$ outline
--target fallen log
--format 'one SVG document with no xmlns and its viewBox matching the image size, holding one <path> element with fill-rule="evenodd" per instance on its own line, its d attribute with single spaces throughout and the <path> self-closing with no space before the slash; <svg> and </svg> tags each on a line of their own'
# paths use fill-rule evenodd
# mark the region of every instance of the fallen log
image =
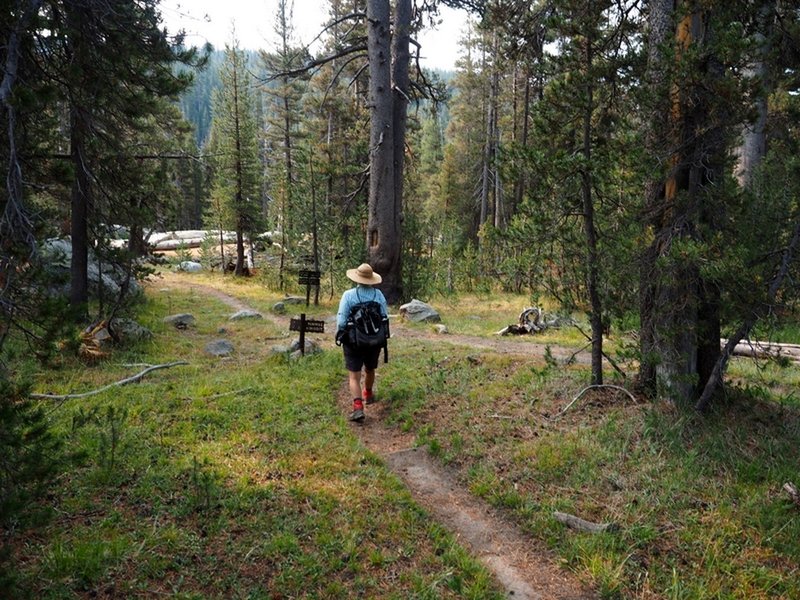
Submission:
<svg viewBox="0 0 800 600">
<path fill-rule="evenodd" d="M 732 355 L 756 358 L 771 359 L 785 358 L 793 362 L 800 363 L 800 345 L 783 343 L 753 341 L 749 342 L 743 341 L 735 345 L 732 352 Z M 721 341 L 721 347 L 724 348 L 728 341 L 724 337 Z"/>
<path fill-rule="evenodd" d="M 553 515 L 556 520 L 573 529 L 580 531 L 592 533 L 613 532 L 618 530 L 619 526 L 614 523 L 594 523 L 570 514 L 554 511 Z"/>
</svg>

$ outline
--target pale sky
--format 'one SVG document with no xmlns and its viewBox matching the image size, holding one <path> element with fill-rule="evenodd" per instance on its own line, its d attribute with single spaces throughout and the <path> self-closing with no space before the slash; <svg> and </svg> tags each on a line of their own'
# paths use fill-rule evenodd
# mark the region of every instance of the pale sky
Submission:
<svg viewBox="0 0 800 600">
<path fill-rule="evenodd" d="M 275 39 L 274 29 L 277 0 L 162 0 L 160 5 L 164 24 L 172 34 L 183 28 L 187 34 L 187 45 L 201 45 L 208 41 L 218 49 L 223 49 L 226 42 L 230 42 L 233 24 L 241 47 L 249 49 L 269 49 L 274 47 Z M 453 70 L 458 53 L 457 43 L 466 22 L 467 14 L 463 11 L 441 7 L 440 14 L 441 24 L 434 30 L 426 30 L 417 38 L 421 45 L 422 65 L 430 68 Z M 303 44 L 308 44 L 318 34 L 325 19 L 327 3 L 320 0 L 294 0 L 294 26 L 296 38 Z"/>
</svg>

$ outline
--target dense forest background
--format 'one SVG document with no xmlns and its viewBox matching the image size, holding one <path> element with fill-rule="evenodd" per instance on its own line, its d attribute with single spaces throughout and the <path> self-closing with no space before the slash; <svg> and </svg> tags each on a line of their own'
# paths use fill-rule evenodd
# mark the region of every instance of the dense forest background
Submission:
<svg viewBox="0 0 800 600">
<path fill-rule="evenodd" d="M 728 354 L 717 347 L 722 336 L 734 342 L 791 309 L 797 238 L 798 9 L 791 3 L 764 0 L 712 3 L 618 0 L 598 2 L 447 2 L 471 12 L 455 73 L 426 73 L 415 60 L 414 33 L 436 16 L 435 4 L 331 1 L 325 5 L 330 18 L 315 56 L 294 40 L 292 2 L 279 3 L 270 48 L 244 51 L 233 37 L 224 50 L 188 49 L 162 30 L 157 2 L 134 3 L 113 11 L 105 1 L 53 2 L 30 0 L 4 15 L 5 67 L 2 89 L 8 172 L 3 221 L 4 256 L 2 276 L 7 333 L 49 303 L 29 303 L 28 283 L 45 239 L 70 235 L 69 306 L 78 319 L 119 310 L 124 293 L 91 306 L 90 255 L 135 275 L 152 231 L 195 228 L 210 231 L 203 255 L 207 263 L 242 275 L 258 268 L 268 285 L 284 288 L 289 272 L 310 267 L 332 275 L 330 294 L 343 267 L 368 258 L 383 272 L 386 296 L 395 303 L 417 296 L 502 289 L 555 300 L 564 311 L 584 311 L 590 318 L 594 383 L 602 383 L 602 336 L 614 327 L 638 331 L 641 357 L 640 386 L 652 394 L 664 389 L 704 406 L 720 383 Z M 267 243 L 279 249 L 278 258 L 258 265 L 253 252 Z M 235 258 L 224 256 L 223 232 L 235 232 Z M 121 230 L 126 244 L 111 243 Z"/>
</svg>

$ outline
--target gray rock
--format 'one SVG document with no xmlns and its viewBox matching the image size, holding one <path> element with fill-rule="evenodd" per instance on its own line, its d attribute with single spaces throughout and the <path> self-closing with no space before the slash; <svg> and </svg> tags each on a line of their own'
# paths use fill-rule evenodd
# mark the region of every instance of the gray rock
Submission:
<svg viewBox="0 0 800 600">
<path fill-rule="evenodd" d="M 200 272 L 202 271 L 202 266 L 200 263 L 193 261 L 184 261 L 179 264 L 178 269 L 182 271 L 193 273 Z"/>
<path fill-rule="evenodd" d="M 249 309 L 244 309 L 237 312 L 230 317 L 229 316 L 229 320 L 257 319 L 261 319 L 264 317 L 256 311 Z"/>
<path fill-rule="evenodd" d="M 141 325 L 134 320 L 125 318 L 114 318 L 111 323 L 111 327 L 121 342 L 135 342 L 144 341 L 152 338 L 153 334 L 151 330 Z"/>
<path fill-rule="evenodd" d="M 213 356 L 222 357 L 230 355 L 234 350 L 232 343 L 224 339 L 220 339 L 208 343 L 205 347 L 205 352 Z"/>
<path fill-rule="evenodd" d="M 321 351 L 321 349 L 317 343 L 313 340 L 306 338 L 305 341 L 305 353 L 307 354 L 316 353 Z M 300 342 L 299 338 L 293 341 L 288 350 L 292 353 L 300 351 Z"/>
<path fill-rule="evenodd" d="M 108 329 L 105 327 L 93 333 L 93 338 L 101 345 L 112 343 L 113 339 Z"/>
<path fill-rule="evenodd" d="M 185 329 L 188 327 L 194 326 L 196 322 L 194 316 L 188 313 L 177 314 L 168 316 L 163 319 L 163 323 L 171 324 L 179 329 Z"/>
<path fill-rule="evenodd" d="M 414 322 L 439 322 L 441 319 L 439 313 L 429 305 L 416 299 L 412 299 L 410 303 L 405 304 L 400 307 L 400 314 L 406 318 Z"/>
<path fill-rule="evenodd" d="M 290 358 L 294 359 L 303 356 L 300 350 L 300 344 L 299 339 L 295 339 L 289 346 L 282 345 L 272 347 L 271 352 L 273 354 L 288 354 Z M 305 355 L 315 354 L 323 351 L 322 350 L 318 343 L 310 339 L 305 339 Z"/>
<path fill-rule="evenodd" d="M 300 304 L 305 303 L 306 300 L 305 297 L 291 296 L 287 295 L 282 301 L 286 304 Z"/>
<path fill-rule="evenodd" d="M 144 292 L 138 282 L 133 277 L 129 278 L 127 272 L 120 266 L 105 262 L 100 263 L 91 247 L 88 252 L 87 276 L 89 284 L 88 290 L 91 297 L 96 298 L 100 293 L 107 299 L 120 297 L 124 288 L 126 297 L 135 297 L 140 295 Z M 49 239 L 44 242 L 41 248 L 41 260 L 50 281 L 49 293 L 55 296 L 69 295 L 70 286 L 70 267 L 72 251 L 70 239 Z"/>
<path fill-rule="evenodd" d="M 279 314 L 285 314 L 287 310 L 284 302 L 278 302 L 273 305 L 272 310 L 274 313 Z"/>
</svg>

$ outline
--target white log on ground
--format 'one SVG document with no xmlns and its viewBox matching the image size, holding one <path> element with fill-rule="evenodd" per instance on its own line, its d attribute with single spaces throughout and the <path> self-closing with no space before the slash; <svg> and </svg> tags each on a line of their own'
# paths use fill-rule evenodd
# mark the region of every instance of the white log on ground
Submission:
<svg viewBox="0 0 800 600">
<path fill-rule="evenodd" d="M 785 358 L 796 363 L 800 363 L 800 345 L 784 343 L 752 341 L 742 341 L 735 346 L 733 350 L 733 355 L 757 358 L 773 359 L 778 358 Z M 721 347 L 724 347 L 728 340 L 723 338 L 721 341 Z"/>
</svg>

